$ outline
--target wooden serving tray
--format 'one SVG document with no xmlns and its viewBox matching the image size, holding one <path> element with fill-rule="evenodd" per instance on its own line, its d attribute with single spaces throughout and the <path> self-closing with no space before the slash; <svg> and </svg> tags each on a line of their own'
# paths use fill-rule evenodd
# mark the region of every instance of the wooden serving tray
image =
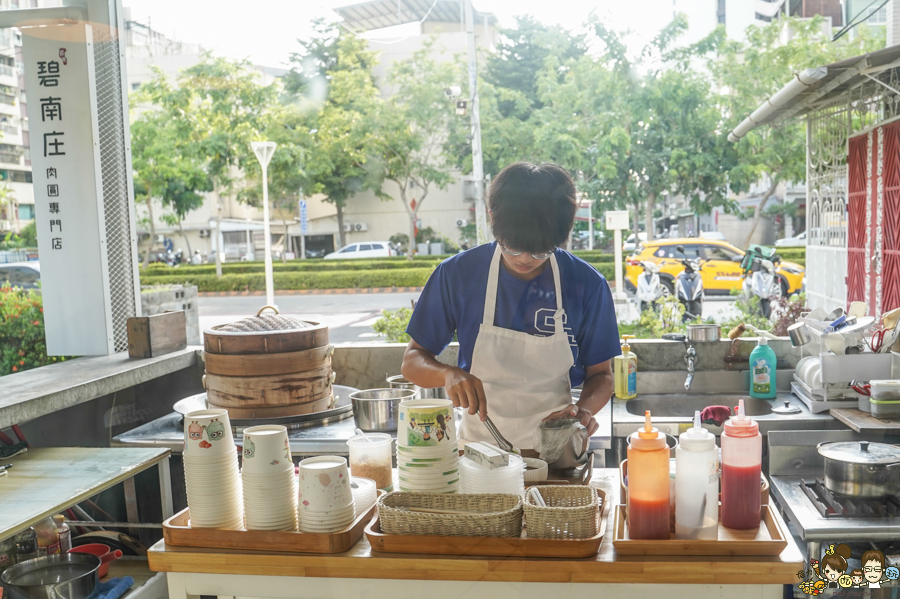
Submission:
<svg viewBox="0 0 900 599">
<path fill-rule="evenodd" d="M 288 552 L 329 554 L 347 552 L 362 538 L 366 525 L 377 512 L 374 504 L 367 512 L 358 516 L 347 529 L 333 533 L 310 533 L 282 531 L 234 530 L 199 528 L 191 528 L 189 524 L 189 510 L 186 508 L 163 523 L 164 540 L 167 545 L 178 546 Z"/>
<path fill-rule="evenodd" d="M 781 554 L 788 543 L 785 533 L 778 518 L 773 515 L 770 505 L 761 505 L 761 527 L 757 530 L 742 531 L 727 528 L 718 523 L 718 540 L 679 540 L 672 534 L 670 540 L 632 540 L 627 537 L 626 512 L 626 505 L 616 505 L 614 515 L 613 544 L 617 553 L 623 555 L 736 556 L 773 556 Z"/>
<path fill-rule="evenodd" d="M 602 501 L 598 534 L 588 539 L 571 540 L 527 538 L 527 526 L 520 537 L 474 537 L 418 535 L 391 535 L 381 531 L 380 522 L 377 517 L 366 527 L 365 533 L 373 551 L 393 553 L 471 556 L 508 557 L 581 558 L 592 557 L 597 554 L 605 532 L 610 508 L 605 491 L 597 489 L 597 492 Z"/>
</svg>

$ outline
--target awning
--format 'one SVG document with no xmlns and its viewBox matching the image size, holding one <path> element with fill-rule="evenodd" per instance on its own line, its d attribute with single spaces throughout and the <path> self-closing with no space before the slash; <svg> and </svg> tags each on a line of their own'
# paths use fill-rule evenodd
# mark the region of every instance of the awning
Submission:
<svg viewBox="0 0 900 599">
<path fill-rule="evenodd" d="M 461 2 L 456 0 L 371 0 L 366 2 L 338 7 L 333 9 L 344 21 L 344 25 L 357 32 L 367 31 L 419 21 L 450 23 L 461 23 Z M 486 18 L 491 26 L 498 21 L 494 14 L 474 11 L 474 20 L 475 24 L 482 24 Z"/>
<path fill-rule="evenodd" d="M 793 78 L 780 90 L 760 106 L 729 133 L 728 140 L 735 143 L 754 128 L 764 124 L 776 124 L 797 116 L 804 115 L 848 92 L 863 83 L 873 80 L 900 95 L 900 91 L 894 90 L 876 78 L 878 74 L 891 69 L 900 67 L 900 44 L 874 52 L 851 58 L 825 66 L 808 69 L 800 73 L 795 73 Z"/>
</svg>

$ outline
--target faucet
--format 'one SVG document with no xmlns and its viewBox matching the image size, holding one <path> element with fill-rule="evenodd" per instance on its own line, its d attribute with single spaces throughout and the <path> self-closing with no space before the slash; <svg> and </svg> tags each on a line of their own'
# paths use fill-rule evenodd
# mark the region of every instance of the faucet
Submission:
<svg viewBox="0 0 900 599">
<path fill-rule="evenodd" d="M 695 348 L 691 345 L 689 345 L 686 352 L 685 358 L 684 358 L 687 364 L 687 376 L 684 385 L 686 391 L 690 390 L 695 371 L 695 363 L 697 355 Z"/>
</svg>

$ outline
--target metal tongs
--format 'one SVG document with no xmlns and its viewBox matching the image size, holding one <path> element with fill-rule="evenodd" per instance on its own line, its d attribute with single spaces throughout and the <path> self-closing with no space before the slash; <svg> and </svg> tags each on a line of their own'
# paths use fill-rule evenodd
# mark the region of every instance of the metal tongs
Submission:
<svg viewBox="0 0 900 599">
<path fill-rule="evenodd" d="M 510 453 L 521 455 L 521 451 L 513 446 L 509 441 L 505 439 L 493 423 L 488 415 L 483 422 L 491 433 L 500 448 Z"/>
</svg>

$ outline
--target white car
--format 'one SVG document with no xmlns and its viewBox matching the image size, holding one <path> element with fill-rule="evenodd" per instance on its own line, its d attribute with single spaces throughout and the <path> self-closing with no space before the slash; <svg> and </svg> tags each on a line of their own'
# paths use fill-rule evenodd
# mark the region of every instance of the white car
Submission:
<svg viewBox="0 0 900 599">
<path fill-rule="evenodd" d="M 632 252 L 636 250 L 635 236 L 634 232 L 628 236 L 626 240 L 623 244 L 623 252 Z M 639 232 L 638 239 L 642 242 L 647 241 L 647 234 L 644 232 Z"/>
<path fill-rule="evenodd" d="M 389 257 L 394 255 L 389 242 L 385 241 L 367 241 L 347 245 L 332 253 L 325 255 L 323 259 L 348 259 Z"/>
<path fill-rule="evenodd" d="M 775 247 L 805 247 L 807 244 L 807 232 L 805 231 L 796 236 L 775 240 Z"/>
<path fill-rule="evenodd" d="M 28 261 L 30 262 L 0 263 L 0 287 L 6 286 L 17 287 L 25 289 L 34 289 L 39 287 L 40 279 L 40 265 L 38 261 Z"/>
</svg>

